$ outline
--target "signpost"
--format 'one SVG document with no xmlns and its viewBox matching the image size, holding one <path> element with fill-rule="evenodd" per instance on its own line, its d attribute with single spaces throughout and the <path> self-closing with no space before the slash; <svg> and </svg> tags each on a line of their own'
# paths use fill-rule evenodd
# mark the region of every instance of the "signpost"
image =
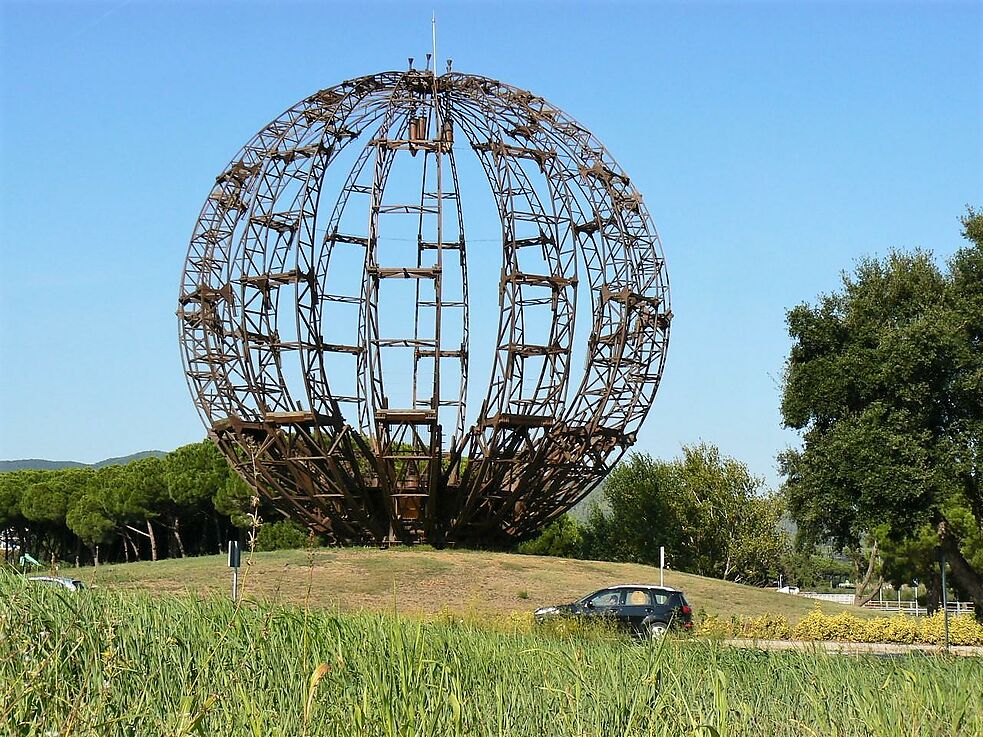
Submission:
<svg viewBox="0 0 983 737">
<path fill-rule="evenodd" d="M 238 573 L 240 565 L 240 546 L 238 541 L 229 541 L 228 552 L 228 564 L 232 571 L 232 600 L 235 602 L 238 598 Z"/>
</svg>

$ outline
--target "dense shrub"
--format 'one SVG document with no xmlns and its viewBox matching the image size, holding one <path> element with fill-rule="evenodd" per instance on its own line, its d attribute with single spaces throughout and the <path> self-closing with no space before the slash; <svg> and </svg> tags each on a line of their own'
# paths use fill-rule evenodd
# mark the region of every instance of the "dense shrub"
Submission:
<svg viewBox="0 0 983 737">
<path fill-rule="evenodd" d="M 564 514 L 547 526 L 539 536 L 519 545 L 517 552 L 524 554 L 574 558 L 582 557 L 584 549 L 584 537 L 581 525 L 570 515 Z"/>
<path fill-rule="evenodd" d="M 861 618 L 849 612 L 828 615 L 817 607 L 792 627 L 784 616 L 764 615 L 757 617 L 733 617 L 729 620 L 711 615 L 702 618 L 697 631 L 701 636 L 714 639 L 734 638 L 905 644 L 944 644 L 944 616 L 941 611 L 929 617 L 911 617 L 902 615 L 870 618 Z M 969 614 L 950 616 L 950 643 L 954 645 L 983 645 L 983 627 Z"/>
<path fill-rule="evenodd" d="M 269 551 L 287 549 L 301 549 L 307 546 L 309 537 L 308 532 L 298 524 L 290 520 L 283 520 L 271 523 L 265 523 L 260 527 L 257 538 L 256 547 L 258 551 Z"/>
</svg>

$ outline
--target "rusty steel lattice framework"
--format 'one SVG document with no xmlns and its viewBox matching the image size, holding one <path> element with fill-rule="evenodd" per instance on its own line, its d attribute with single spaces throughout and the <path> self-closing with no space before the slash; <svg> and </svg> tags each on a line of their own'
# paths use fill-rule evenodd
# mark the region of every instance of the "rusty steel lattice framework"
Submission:
<svg viewBox="0 0 983 737">
<path fill-rule="evenodd" d="M 585 496 L 631 444 L 653 401 L 663 371 L 671 318 L 668 283 L 661 246 L 641 199 L 628 177 L 591 133 L 540 97 L 485 77 L 414 69 L 362 77 L 322 90 L 289 109 L 257 134 L 217 179 L 194 230 L 183 276 L 178 311 L 186 374 L 208 432 L 242 476 L 286 514 L 340 542 L 419 542 L 497 545 L 528 537 Z M 469 148 L 477 156 L 497 205 L 503 252 L 499 288 L 500 315 L 488 390 L 472 425 L 466 419 L 470 335 L 465 222 L 455 154 Z M 586 277 L 592 314 L 582 380 L 570 388 L 577 289 Z M 335 191 L 328 191 L 329 167 L 347 148 L 354 161 Z M 386 313 L 385 296 L 394 289 L 404 296 L 394 314 Z"/>
</svg>

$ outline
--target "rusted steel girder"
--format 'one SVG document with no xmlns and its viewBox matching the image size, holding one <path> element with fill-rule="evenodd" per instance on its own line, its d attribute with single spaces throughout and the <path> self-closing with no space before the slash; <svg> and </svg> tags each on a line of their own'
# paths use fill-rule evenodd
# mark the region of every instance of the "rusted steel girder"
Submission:
<svg viewBox="0 0 983 737">
<path fill-rule="evenodd" d="M 661 245 L 638 191 L 598 140 L 563 112 L 530 93 L 484 77 L 413 69 L 353 79 L 303 99 L 259 132 L 218 176 L 194 229 L 182 279 L 178 312 L 185 373 L 207 430 L 242 477 L 285 513 L 339 543 L 384 542 L 500 545 L 529 537 L 589 493 L 631 444 L 654 399 L 664 367 L 671 320 L 668 279 Z M 488 391 L 471 424 L 466 413 L 470 353 L 467 245 L 456 154 L 471 149 L 487 178 L 501 224 L 500 314 Z M 581 384 L 570 387 L 578 286 L 589 287 L 592 320 Z M 402 302 L 387 303 L 387 296 L 402 290 Z"/>
</svg>

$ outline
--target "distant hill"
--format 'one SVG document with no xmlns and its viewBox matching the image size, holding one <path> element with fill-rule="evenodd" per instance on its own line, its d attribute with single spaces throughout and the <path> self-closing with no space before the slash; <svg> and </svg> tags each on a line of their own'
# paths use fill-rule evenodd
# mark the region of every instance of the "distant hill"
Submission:
<svg viewBox="0 0 983 737">
<path fill-rule="evenodd" d="M 103 460 L 90 465 L 95 468 L 113 465 L 124 465 L 130 462 L 149 457 L 161 458 L 168 454 L 164 451 L 156 450 L 147 450 L 121 457 L 116 457 Z"/>
<path fill-rule="evenodd" d="M 133 461 L 148 457 L 163 457 L 167 453 L 159 450 L 148 450 L 121 457 L 110 458 L 91 464 L 87 464 L 75 461 L 56 461 L 40 459 L 27 459 L 0 461 L 0 472 L 5 472 L 29 469 L 34 470 L 57 470 L 69 468 L 97 468 L 114 465 L 123 465 Z"/>
</svg>

